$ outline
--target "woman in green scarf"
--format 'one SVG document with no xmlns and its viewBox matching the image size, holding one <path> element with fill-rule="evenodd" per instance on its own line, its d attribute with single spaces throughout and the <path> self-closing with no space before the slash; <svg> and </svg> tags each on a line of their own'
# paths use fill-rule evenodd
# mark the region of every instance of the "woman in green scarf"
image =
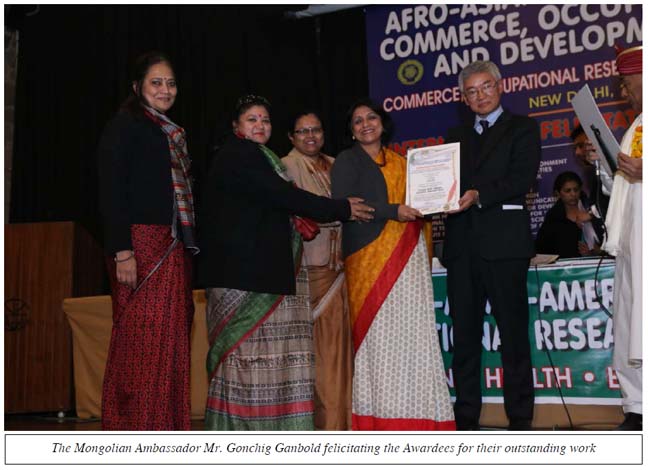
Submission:
<svg viewBox="0 0 648 470">
<path fill-rule="evenodd" d="M 302 239 L 312 238 L 318 229 L 308 218 L 324 222 L 339 220 L 370 220 L 372 209 L 356 198 L 333 200 L 303 191 L 290 182 L 279 158 L 265 146 L 271 135 L 270 104 L 265 98 L 249 95 L 239 99 L 232 123 L 234 133 L 218 151 L 205 182 L 204 212 L 199 220 L 199 234 L 202 250 L 199 262 L 199 277 L 201 284 L 207 286 L 207 322 L 210 347 L 207 362 L 209 385 L 206 413 L 206 430 L 312 430 L 313 426 L 314 357 L 312 343 L 312 328 L 307 275 L 301 267 Z"/>
</svg>

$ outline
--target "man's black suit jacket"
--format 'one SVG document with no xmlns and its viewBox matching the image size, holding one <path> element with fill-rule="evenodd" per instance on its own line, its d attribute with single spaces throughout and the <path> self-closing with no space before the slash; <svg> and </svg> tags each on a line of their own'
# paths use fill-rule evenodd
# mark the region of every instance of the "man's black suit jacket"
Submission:
<svg viewBox="0 0 648 470">
<path fill-rule="evenodd" d="M 530 228 L 530 218 L 526 206 L 526 194 L 534 183 L 539 167 L 541 148 L 538 124 L 531 118 L 504 111 L 496 122 L 480 139 L 471 124 L 451 129 L 447 142 L 460 142 L 460 160 L 461 196 L 469 189 L 479 190 L 481 208 L 474 205 L 464 212 L 448 215 L 445 225 L 445 240 L 443 250 L 443 260 L 450 260 L 469 248 L 470 244 L 476 243 L 479 255 L 484 259 L 531 258 L 534 254 L 534 243 Z"/>
<path fill-rule="evenodd" d="M 198 256 L 198 269 L 199 285 L 206 287 L 223 287 L 264 293 L 295 294 L 295 267 L 291 246 L 291 213 L 325 222 L 349 219 L 351 212 L 348 200 L 334 200 L 318 196 L 298 188 L 282 179 L 273 169 L 257 144 L 232 136 L 219 150 L 203 184 L 205 188 L 202 210 L 197 223 L 201 252 Z"/>
</svg>

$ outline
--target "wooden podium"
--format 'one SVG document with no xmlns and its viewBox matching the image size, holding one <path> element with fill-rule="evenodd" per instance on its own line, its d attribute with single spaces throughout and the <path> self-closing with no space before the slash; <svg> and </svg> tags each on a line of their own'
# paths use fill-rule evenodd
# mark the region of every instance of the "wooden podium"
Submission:
<svg viewBox="0 0 648 470">
<path fill-rule="evenodd" d="M 72 378 L 72 345 L 71 332 L 62 307 L 63 298 L 101 294 L 104 276 L 104 262 L 101 248 L 82 227 L 72 222 L 5 224 L 5 376 L 5 413 L 15 413 L 68 410 L 74 409 L 74 390 Z"/>
</svg>

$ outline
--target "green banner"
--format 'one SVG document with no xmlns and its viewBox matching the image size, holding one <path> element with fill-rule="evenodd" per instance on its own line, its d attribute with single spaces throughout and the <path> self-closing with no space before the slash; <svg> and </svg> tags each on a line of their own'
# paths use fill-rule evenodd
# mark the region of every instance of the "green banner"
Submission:
<svg viewBox="0 0 648 470">
<path fill-rule="evenodd" d="M 601 264 L 598 260 L 571 260 L 537 268 L 531 267 L 528 272 L 527 282 L 529 303 L 529 327 L 536 403 L 561 403 L 560 389 L 566 403 L 620 405 L 620 394 L 618 382 L 612 368 L 613 337 L 612 306 L 614 279 L 614 261 L 604 260 Z M 482 344 L 482 393 L 484 402 L 499 403 L 503 401 L 502 389 L 503 373 L 499 351 L 500 345 L 499 333 L 488 303 L 484 317 Z M 437 328 L 451 393 L 454 397 L 453 375 L 450 367 L 452 355 L 452 322 L 449 315 L 445 270 L 434 270 L 433 278 Z"/>
</svg>

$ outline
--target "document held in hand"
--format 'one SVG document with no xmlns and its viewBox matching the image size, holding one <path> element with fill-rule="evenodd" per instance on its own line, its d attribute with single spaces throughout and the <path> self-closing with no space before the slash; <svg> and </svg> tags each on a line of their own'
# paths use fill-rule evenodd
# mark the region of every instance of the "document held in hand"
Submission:
<svg viewBox="0 0 648 470">
<path fill-rule="evenodd" d="M 406 204 L 418 210 L 425 215 L 445 212 L 459 208 L 460 168 L 460 143 L 451 143 L 421 148 L 409 149 L 407 153 L 407 167 Z"/>
<path fill-rule="evenodd" d="M 617 169 L 617 156 L 620 151 L 620 147 L 613 134 L 605 122 L 587 84 L 585 84 L 572 99 L 571 103 L 588 138 L 595 148 L 600 157 L 600 161 L 609 175 L 613 175 Z"/>
</svg>

